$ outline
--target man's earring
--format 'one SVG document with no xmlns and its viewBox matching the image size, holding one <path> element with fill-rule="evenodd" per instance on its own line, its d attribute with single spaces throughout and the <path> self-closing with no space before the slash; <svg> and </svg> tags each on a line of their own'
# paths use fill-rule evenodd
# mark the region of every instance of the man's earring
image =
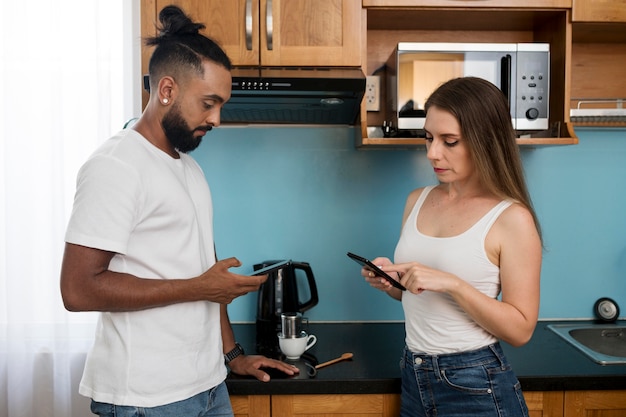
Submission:
<svg viewBox="0 0 626 417">
<path fill-rule="evenodd" d="M 165 98 L 162 100 L 163 105 L 164 104 L 168 104 L 169 103 L 169 99 Z"/>
</svg>

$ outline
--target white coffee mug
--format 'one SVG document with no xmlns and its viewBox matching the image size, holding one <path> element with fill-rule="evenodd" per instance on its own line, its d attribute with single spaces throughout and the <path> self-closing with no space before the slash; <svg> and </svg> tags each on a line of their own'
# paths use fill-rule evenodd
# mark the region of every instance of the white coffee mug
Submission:
<svg viewBox="0 0 626 417">
<path fill-rule="evenodd" d="M 304 331 L 302 337 L 292 338 L 286 338 L 281 334 L 278 335 L 279 339 L 279 343 L 280 349 L 285 355 L 287 359 L 299 359 L 301 355 L 315 344 L 317 339 L 315 335 L 307 335 Z"/>
</svg>

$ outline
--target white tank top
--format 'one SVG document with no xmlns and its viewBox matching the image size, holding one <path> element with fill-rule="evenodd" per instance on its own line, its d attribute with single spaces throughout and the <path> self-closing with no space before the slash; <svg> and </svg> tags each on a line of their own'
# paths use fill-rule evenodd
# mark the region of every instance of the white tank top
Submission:
<svg viewBox="0 0 626 417">
<path fill-rule="evenodd" d="M 489 297 L 496 298 L 500 292 L 500 283 L 499 268 L 490 261 L 485 250 L 485 238 L 492 225 L 501 213 L 513 203 L 503 200 L 466 231 L 456 236 L 443 238 L 424 235 L 417 228 L 417 218 L 420 208 L 434 185 L 423 190 L 404 225 L 394 255 L 395 263 L 418 262 L 429 267 L 451 273 L 464 280 Z M 406 343 L 410 351 L 429 354 L 444 354 L 479 349 L 498 340 L 472 320 L 447 294 L 425 291 L 418 295 L 405 291 L 401 297 L 405 316 Z"/>
</svg>

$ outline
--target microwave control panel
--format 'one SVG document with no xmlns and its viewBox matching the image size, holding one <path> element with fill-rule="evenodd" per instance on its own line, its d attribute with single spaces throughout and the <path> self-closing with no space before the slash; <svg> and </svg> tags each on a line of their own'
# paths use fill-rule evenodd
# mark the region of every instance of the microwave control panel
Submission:
<svg viewBox="0 0 626 417">
<path fill-rule="evenodd" d="M 514 125 L 517 130 L 540 130 L 548 128 L 550 79 L 549 68 L 549 53 L 544 51 L 518 51 L 517 56 L 516 85 L 517 87 L 515 108 Z"/>
</svg>

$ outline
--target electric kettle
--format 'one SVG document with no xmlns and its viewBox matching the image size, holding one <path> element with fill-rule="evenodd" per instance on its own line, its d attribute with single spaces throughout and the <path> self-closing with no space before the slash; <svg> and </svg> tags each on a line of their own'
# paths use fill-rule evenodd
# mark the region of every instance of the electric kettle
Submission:
<svg viewBox="0 0 626 417">
<path fill-rule="evenodd" d="M 266 282 L 261 285 L 258 291 L 256 320 L 257 340 L 257 352 L 269 356 L 276 356 L 279 352 L 277 335 L 281 330 L 281 313 L 293 313 L 306 311 L 318 304 L 318 295 L 314 275 L 309 263 L 291 261 L 282 268 L 270 273 Z M 281 261 L 273 260 L 254 265 L 255 271 Z M 309 298 L 301 301 L 301 297 Z"/>
</svg>

